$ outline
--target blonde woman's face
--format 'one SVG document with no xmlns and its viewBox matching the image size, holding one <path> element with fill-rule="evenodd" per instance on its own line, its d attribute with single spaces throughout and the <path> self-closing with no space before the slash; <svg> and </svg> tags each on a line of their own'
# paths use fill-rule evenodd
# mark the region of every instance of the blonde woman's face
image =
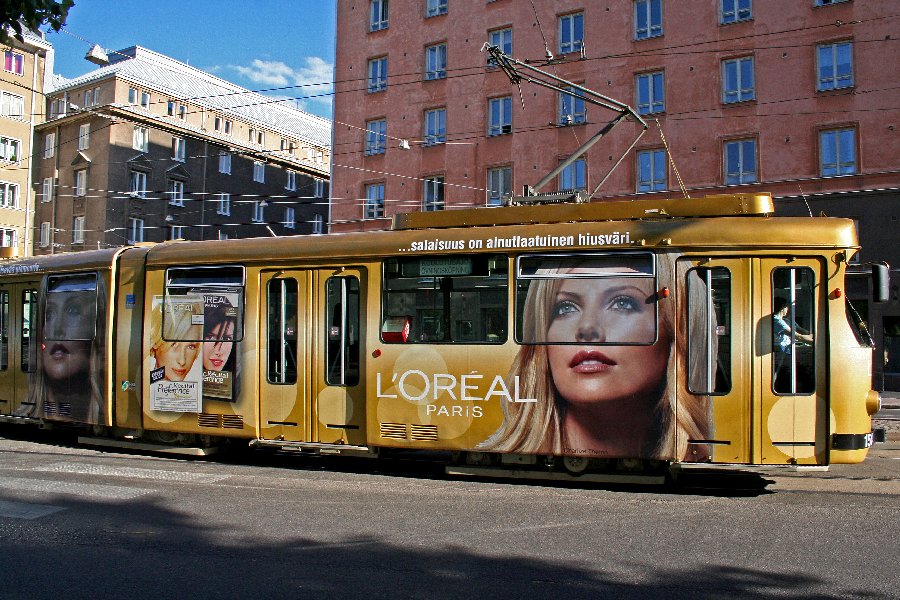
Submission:
<svg viewBox="0 0 900 600">
<path fill-rule="evenodd" d="M 656 320 L 655 303 L 650 301 L 655 292 L 652 278 L 604 278 L 600 279 L 565 279 L 551 302 L 547 339 L 549 343 L 565 343 L 569 345 L 550 345 L 547 349 L 552 378 L 558 392 L 568 403 L 592 403 L 644 398 L 659 388 L 666 371 L 669 355 L 669 340 L 666 332 L 660 331 L 660 338 L 655 344 L 647 345 L 656 338 Z M 596 344 L 643 344 L 639 345 L 600 345 Z"/>
<path fill-rule="evenodd" d="M 164 343 L 155 353 L 157 368 L 162 367 L 166 368 L 164 378 L 169 381 L 183 381 L 189 372 L 200 351 L 201 342 L 175 342 L 173 343 Z"/>
</svg>

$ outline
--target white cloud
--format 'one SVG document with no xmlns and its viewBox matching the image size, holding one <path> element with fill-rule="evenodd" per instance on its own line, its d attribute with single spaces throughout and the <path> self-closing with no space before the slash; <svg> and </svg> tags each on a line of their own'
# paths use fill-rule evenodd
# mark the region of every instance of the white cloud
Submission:
<svg viewBox="0 0 900 600">
<path fill-rule="evenodd" d="M 303 65 L 297 68 L 292 67 L 283 62 L 254 59 L 249 66 L 234 65 L 230 66 L 243 77 L 254 83 L 266 86 L 278 87 L 299 86 L 289 93 L 291 98 L 302 98 L 308 96 L 314 96 L 325 95 L 320 98 L 312 98 L 308 100 L 330 104 L 331 97 L 323 94 L 329 94 L 332 90 L 333 65 L 319 57 L 312 56 L 303 58 Z"/>
</svg>

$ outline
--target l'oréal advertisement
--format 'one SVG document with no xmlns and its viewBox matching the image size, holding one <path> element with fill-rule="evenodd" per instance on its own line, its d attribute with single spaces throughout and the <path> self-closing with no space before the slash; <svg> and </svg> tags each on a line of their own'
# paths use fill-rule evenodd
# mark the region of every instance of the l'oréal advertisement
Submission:
<svg viewBox="0 0 900 600">
<path fill-rule="evenodd" d="M 204 401 L 234 401 L 237 396 L 237 350 L 234 335 L 238 326 L 240 294 L 236 292 L 198 289 L 179 295 L 157 296 L 153 298 L 151 321 L 151 349 L 150 392 L 152 410 L 176 412 L 202 412 Z"/>
</svg>

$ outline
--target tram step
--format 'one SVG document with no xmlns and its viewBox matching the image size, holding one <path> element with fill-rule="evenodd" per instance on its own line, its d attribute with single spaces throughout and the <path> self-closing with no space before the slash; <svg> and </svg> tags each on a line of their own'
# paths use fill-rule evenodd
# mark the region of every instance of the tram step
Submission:
<svg viewBox="0 0 900 600">
<path fill-rule="evenodd" d="M 257 447 L 323 454 L 335 454 L 355 456 L 372 457 L 377 455 L 377 452 L 365 446 L 308 442 L 302 442 L 275 440 L 257 439 L 250 442 L 251 447 Z"/>
<path fill-rule="evenodd" d="M 142 451 L 191 456 L 208 456 L 217 453 L 219 449 L 216 447 L 197 447 L 175 446 L 115 439 L 79 436 L 78 443 L 83 445 L 109 447 L 119 448 Z"/>
</svg>

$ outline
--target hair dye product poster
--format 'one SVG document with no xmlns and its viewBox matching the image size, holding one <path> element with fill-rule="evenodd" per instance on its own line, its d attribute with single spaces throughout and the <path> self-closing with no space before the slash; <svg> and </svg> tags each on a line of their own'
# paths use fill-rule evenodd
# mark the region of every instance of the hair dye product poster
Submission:
<svg viewBox="0 0 900 600">
<path fill-rule="evenodd" d="M 204 313 L 202 359 L 203 397 L 221 401 L 232 401 L 236 400 L 237 364 L 236 334 L 239 321 L 240 294 L 236 292 L 206 291 L 197 291 L 203 297 Z"/>
</svg>

